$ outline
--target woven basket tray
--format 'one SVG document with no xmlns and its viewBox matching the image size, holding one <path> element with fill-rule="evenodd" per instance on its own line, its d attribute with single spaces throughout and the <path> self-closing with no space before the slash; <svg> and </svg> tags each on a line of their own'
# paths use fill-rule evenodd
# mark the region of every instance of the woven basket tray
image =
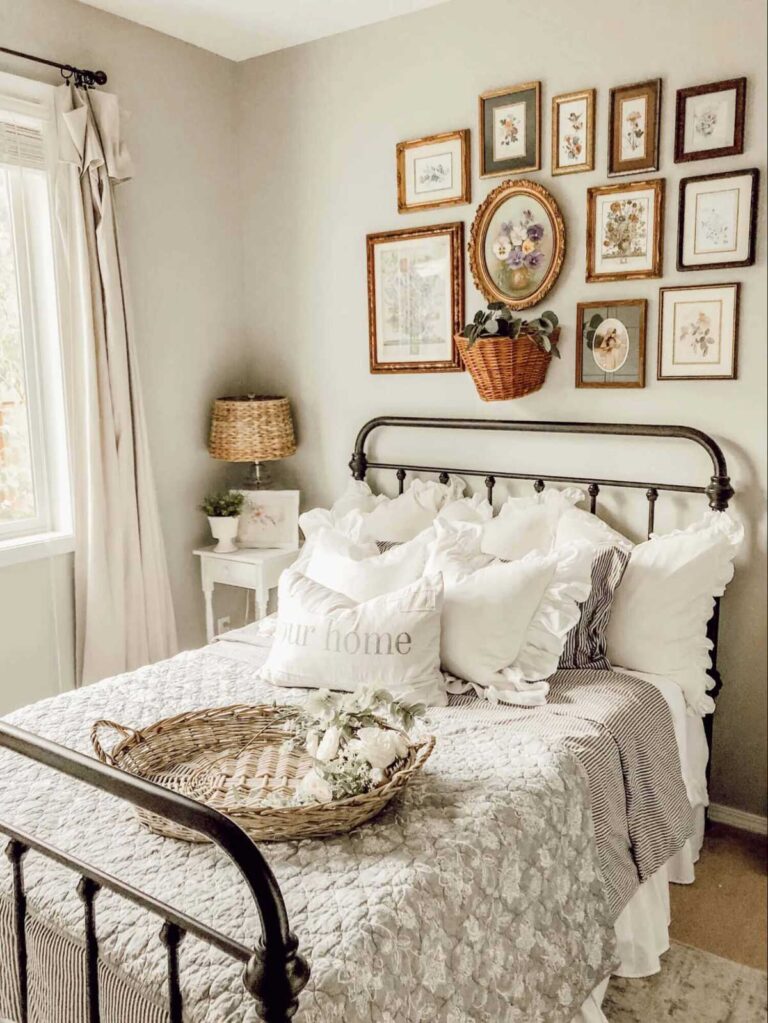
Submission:
<svg viewBox="0 0 768 1023">
<path fill-rule="evenodd" d="M 463 361 L 473 378 L 479 396 L 485 401 L 507 400 L 521 397 L 534 392 L 542 387 L 552 355 L 543 351 L 524 334 L 514 339 L 504 337 L 479 339 L 471 348 L 467 348 L 467 339 L 457 334 L 456 341 Z M 553 332 L 552 340 L 556 342 L 559 334 L 559 330 Z"/>
<path fill-rule="evenodd" d="M 434 746 L 434 736 L 411 746 L 407 756 L 394 762 L 386 771 L 386 779 L 367 793 L 332 802 L 277 808 L 259 805 L 266 792 L 289 797 L 314 761 L 299 747 L 289 752 L 282 747 L 289 736 L 279 709 L 270 706 L 236 705 L 185 713 L 158 722 L 140 731 L 103 719 L 93 724 L 90 738 L 99 760 L 206 803 L 230 817 L 258 841 L 274 841 L 325 836 L 350 830 L 376 816 L 426 762 Z M 155 834 L 195 842 L 209 841 L 203 835 L 142 809 L 135 809 L 139 822 Z M 109 753 L 103 746 L 101 736 L 109 729 L 122 737 Z"/>
</svg>

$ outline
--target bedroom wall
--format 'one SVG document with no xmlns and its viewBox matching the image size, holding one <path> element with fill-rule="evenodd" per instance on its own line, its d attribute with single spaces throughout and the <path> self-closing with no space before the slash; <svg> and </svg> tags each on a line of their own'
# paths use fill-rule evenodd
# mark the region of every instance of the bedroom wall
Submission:
<svg viewBox="0 0 768 1023">
<path fill-rule="evenodd" d="M 207 488 L 223 481 L 227 467 L 208 458 L 205 443 L 210 399 L 219 394 L 246 387 L 249 358 L 243 342 L 240 313 L 238 197 L 228 183 L 234 171 L 236 131 L 233 103 L 235 65 L 219 57 L 71 0 L 4 0 L 0 7 L 0 38 L 6 46 L 92 68 L 105 68 L 126 116 L 125 133 L 137 169 L 134 180 L 119 187 L 117 198 L 134 312 L 134 332 L 139 356 L 150 442 L 182 647 L 196 646 L 204 641 L 203 609 L 193 548 L 206 540 L 207 525 L 195 508 Z M 72 611 L 71 554 L 53 560 L 0 568 L 0 713 L 72 685 Z M 58 73 L 0 54 L 0 70 L 56 83 Z"/>
<path fill-rule="evenodd" d="M 766 257 L 763 177 L 757 264 L 744 270 L 679 274 L 674 270 L 678 179 L 687 175 L 757 166 L 765 173 L 765 6 L 762 0 L 651 0 L 641 5 L 625 0 L 523 4 L 509 0 L 456 0 L 443 6 L 246 62 L 238 68 L 241 211 L 244 234 L 243 285 L 251 363 L 258 388 L 290 395 L 297 414 L 300 451 L 282 467 L 286 478 L 302 488 L 305 507 L 329 501 L 347 479 L 346 465 L 357 428 L 372 415 L 387 413 L 687 423 L 710 432 L 723 443 L 738 494 L 734 510 L 745 522 L 748 538 L 723 607 L 721 663 L 725 684 L 717 715 L 713 791 L 715 801 L 763 815 L 766 809 L 765 514 Z M 461 220 L 470 225 L 476 206 L 499 180 L 477 178 L 477 96 L 483 90 L 536 79 L 543 80 L 543 171 L 531 176 L 551 189 L 561 206 L 569 236 L 562 275 L 546 302 L 563 320 L 562 363 L 553 362 L 544 390 L 514 403 L 483 404 L 466 374 L 371 376 L 368 371 L 365 247 L 366 232 Z M 586 187 L 606 182 L 608 88 L 656 76 L 663 78 L 661 175 L 667 179 L 664 279 L 656 281 L 584 285 Z M 737 382 L 658 382 L 654 379 L 659 284 L 742 281 L 740 368 Z M 649 448 L 647 443 L 485 441 L 470 435 L 450 442 L 452 463 L 561 472 L 650 472 L 649 478 L 699 483 L 710 473 L 706 457 L 677 442 Z M 645 390 L 592 392 L 573 388 L 575 303 L 604 297 L 646 297 L 649 301 L 648 384 Z M 396 213 L 395 142 L 464 127 L 472 128 L 473 205 L 406 215 Z M 749 76 L 746 152 L 742 157 L 683 165 L 672 162 L 675 89 L 742 75 Z M 597 171 L 553 179 L 548 172 L 551 96 L 585 87 L 597 87 Z M 383 449 L 416 459 L 437 452 L 438 440 L 412 436 L 398 448 L 386 437 Z M 691 515 L 681 500 L 659 501 L 658 529 L 670 529 Z M 474 311 L 481 299 L 468 283 L 467 310 Z M 639 533 L 645 503 L 640 497 L 634 521 Z"/>
</svg>

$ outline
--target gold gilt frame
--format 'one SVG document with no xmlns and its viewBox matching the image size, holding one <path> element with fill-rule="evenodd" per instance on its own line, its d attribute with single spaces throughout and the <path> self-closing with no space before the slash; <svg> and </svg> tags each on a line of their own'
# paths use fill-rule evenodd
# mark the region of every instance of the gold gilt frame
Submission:
<svg viewBox="0 0 768 1023">
<path fill-rule="evenodd" d="M 463 258 L 464 236 L 464 222 L 457 222 L 416 228 L 373 233 L 366 235 L 369 333 L 369 364 L 371 374 L 383 373 L 463 372 L 464 368 L 456 341 L 456 336 L 464 326 L 464 263 Z M 451 266 L 451 313 L 452 325 L 451 360 L 426 360 L 415 362 L 383 362 L 378 359 L 376 324 L 375 246 L 383 242 L 404 241 L 447 234 L 450 240 Z"/>
<path fill-rule="evenodd" d="M 587 267 L 586 282 L 591 283 L 607 281 L 651 279 L 662 276 L 664 215 L 665 178 L 617 183 L 612 185 L 592 187 L 588 189 L 586 243 L 587 247 L 586 260 Z M 645 191 L 650 189 L 654 192 L 653 211 L 655 228 L 652 258 L 652 264 L 649 269 L 610 273 L 596 273 L 594 251 L 596 231 L 597 197 L 636 191 Z"/>
<path fill-rule="evenodd" d="M 398 142 L 396 148 L 397 174 L 397 200 L 399 213 L 412 212 L 471 203 L 470 142 L 470 133 L 469 128 L 432 135 L 417 139 Z M 460 194 L 455 197 L 428 202 L 412 204 L 407 203 L 405 172 L 405 159 L 407 150 L 457 140 L 461 143 L 461 159 L 460 164 L 462 179 Z"/>
<path fill-rule="evenodd" d="M 565 225 L 555 199 L 545 188 L 533 181 L 523 179 L 504 182 L 491 191 L 478 208 L 472 225 L 468 249 L 470 265 L 475 285 L 489 301 L 502 301 L 513 310 L 520 310 L 536 305 L 552 288 L 561 270 L 565 252 Z M 487 232 L 494 215 L 501 204 L 517 194 L 530 196 L 542 204 L 548 216 L 553 237 L 553 251 L 549 268 L 539 287 L 527 298 L 515 300 L 497 287 L 487 268 L 485 260 L 485 244 Z"/>
<path fill-rule="evenodd" d="M 536 81 L 519 84 L 499 89 L 487 91 L 481 94 L 478 99 L 479 151 L 480 177 L 492 177 L 537 171 L 541 169 L 541 83 Z M 486 168 L 485 149 L 485 125 L 484 114 L 486 101 L 503 96 L 513 97 L 517 93 L 534 90 L 535 124 L 534 152 L 531 161 L 516 167 L 508 167 L 498 170 L 490 170 Z"/>
<path fill-rule="evenodd" d="M 555 96 L 552 100 L 551 121 L 551 172 L 553 176 L 592 171 L 595 166 L 595 124 L 596 92 L 594 88 Z M 584 161 L 570 166 L 560 166 L 558 161 L 559 151 L 559 104 L 586 99 L 588 125 L 585 134 L 586 148 Z"/>
</svg>

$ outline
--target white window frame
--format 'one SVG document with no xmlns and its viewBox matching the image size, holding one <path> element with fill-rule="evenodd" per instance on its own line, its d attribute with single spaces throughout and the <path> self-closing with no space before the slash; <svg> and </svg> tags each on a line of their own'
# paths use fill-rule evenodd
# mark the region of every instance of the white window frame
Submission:
<svg viewBox="0 0 768 1023">
<path fill-rule="evenodd" d="M 52 86 L 0 72 L 0 110 L 35 118 L 43 126 L 47 168 L 38 172 L 3 163 L 12 176 L 11 203 L 14 225 L 24 224 L 25 198 L 33 203 L 35 190 L 46 189 L 49 214 L 46 224 L 25 225 L 15 232 L 20 321 L 25 367 L 30 449 L 37 513 L 34 519 L 0 524 L 0 566 L 74 550 L 64 354 L 62 348 L 59 281 L 56 270 L 54 183 L 57 153 Z"/>
</svg>

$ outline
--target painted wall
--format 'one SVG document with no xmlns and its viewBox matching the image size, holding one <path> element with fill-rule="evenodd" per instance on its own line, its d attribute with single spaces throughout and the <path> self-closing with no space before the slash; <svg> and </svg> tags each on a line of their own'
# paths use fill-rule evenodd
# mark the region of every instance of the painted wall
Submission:
<svg viewBox="0 0 768 1023">
<path fill-rule="evenodd" d="M 651 0 L 639 6 L 629 0 L 583 0 L 579 3 L 518 4 L 508 0 L 457 0 L 437 8 L 250 61 L 238 69 L 241 195 L 244 238 L 244 294 L 249 347 L 259 388 L 289 394 L 296 408 L 300 448 L 284 470 L 303 490 L 306 506 L 327 501 L 342 487 L 355 431 L 368 417 L 385 413 L 686 423 L 710 432 L 723 443 L 739 496 L 733 507 L 747 527 L 748 539 L 723 608 L 721 665 L 726 683 L 717 714 L 713 799 L 751 811 L 765 813 L 766 713 L 765 616 L 765 516 L 766 248 L 762 200 L 757 265 L 743 270 L 679 274 L 674 270 L 678 179 L 683 176 L 766 164 L 765 4 L 760 0 L 677 0 Z M 597 171 L 552 179 L 547 170 L 531 176 L 551 189 L 561 207 L 569 234 L 562 277 L 545 301 L 563 320 L 562 362 L 553 364 L 544 390 L 517 402 L 486 405 L 478 399 L 466 374 L 372 377 L 368 371 L 365 238 L 366 232 L 461 220 L 470 225 L 475 207 L 499 180 L 477 178 L 477 95 L 485 89 L 542 79 L 544 167 L 549 168 L 550 101 L 554 94 L 597 87 Z M 667 182 L 663 281 L 584 284 L 586 188 L 606 181 L 608 91 L 611 86 L 658 76 L 664 79 L 661 174 Z M 636 442 L 486 441 L 469 434 L 458 442 L 421 437 L 383 438 L 378 451 L 415 460 L 442 450 L 446 463 L 527 470 L 638 474 L 637 478 L 702 483 L 711 471 L 705 456 L 679 442 L 657 446 Z M 658 285 L 733 281 L 743 282 L 739 379 L 735 382 L 656 382 Z M 574 327 L 577 301 L 621 297 L 649 299 L 648 386 L 640 391 L 577 391 L 574 387 Z M 395 144 L 401 140 L 468 126 L 472 129 L 473 205 L 399 216 L 396 210 Z M 742 157 L 683 165 L 673 163 L 674 92 L 677 88 L 742 75 L 749 76 L 746 152 Z M 679 498 L 659 500 L 658 528 L 665 530 L 690 520 L 691 511 Z M 618 498 L 607 511 L 623 522 L 630 505 Z M 633 523 L 639 533 L 646 504 L 639 495 Z M 474 312 L 481 299 L 468 283 L 467 309 Z"/>
<path fill-rule="evenodd" d="M 182 646 L 198 646 L 204 639 L 203 614 L 194 547 L 206 540 L 207 524 L 195 508 L 207 487 L 222 481 L 228 468 L 209 459 L 205 444 L 210 399 L 247 386 L 248 354 L 241 329 L 240 258 L 237 196 L 231 184 L 236 162 L 236 124 L 233 106 L 235 64 L 72 0 L 4 0 L 0 7 L 0 40 L 14 48 L 109 72 L 109 88 L 119 94 L 126 118 L 125 133 L 136 167 L 136 178 L 118 189 L 119 212 L 130 287 L 151 449 Z M 0 713 L 72 684 L 71 555 L 52 565 L 46 561 L 0 569 Z M 56 82 L 56 72 L 0 54 L 0 70 Z M 55 643 L 57 621 L 61 643 Z"/>
</svg>

